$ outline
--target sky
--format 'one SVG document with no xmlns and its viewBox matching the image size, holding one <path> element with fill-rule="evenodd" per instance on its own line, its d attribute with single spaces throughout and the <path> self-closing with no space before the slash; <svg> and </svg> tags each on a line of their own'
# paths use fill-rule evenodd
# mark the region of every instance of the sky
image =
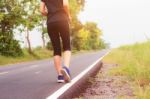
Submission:
<svg viewBox="0 0 150 99">
<path fill-rule="evenodd" d="M 108 43 L 110 43 L 111 47 L 118 47 L 122 45 L 131 44 L 138 42 L 143 42 L 147 40 L 147 37 L 150 38 L 150 0 L 86 0 L 84 11 L 81 12 L 79 16 L 79 19 L 84 23 L 87 21 L 93 21 L 97 23 L 99 28 L 101 29 L 103 33 L 103 37 L 102 38 Z"/>
<path fill-rule="evenodd" d="M 106 41 L 105 42 L 109 43 L 112 48 L 117 47 L 128 44 L 132 44 L 138 42 L 143 42 L 147 40 L 147 38 L 150 38 L 150 0 L 86 0 L 85 6 L 83 12 L 82 10 L 78 17 L 81 22 L 84 23 L 88 21 L 96 22 L 99 28 L 102 30 L 103 34 L 102 38 Z M 31 45 L 34 47 L 41 45 L 42 45 L 41 34 L 35 29 L 30 33 Z M 21 40 L 25 42 L 21 44 L 23 47 L 27 45 L 25 38 L 25 36 L 20 34 L 21 35 L 16 35 L 16 38 Z"/>
</svg>

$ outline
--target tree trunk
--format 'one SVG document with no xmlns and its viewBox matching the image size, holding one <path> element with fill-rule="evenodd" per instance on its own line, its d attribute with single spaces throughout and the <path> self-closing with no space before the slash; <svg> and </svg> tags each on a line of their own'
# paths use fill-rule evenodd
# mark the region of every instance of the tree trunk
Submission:
<svg viewBox="0 0 150 99">
<path fill-rule="evenodd" d="M 43 44 L 43 48 L 45 48 L 45 43 L 44 32 L 45 32 L 44 29 L 44 22 L 43 20 L 41 26 L 42 24 L 42 38 Z"/>
<path fill-rule="evenodd" d="M 43 44 L 43 48 L 45 48 L 45 44 L 44 31 L 44 21 L 42 24 L 42 31 L 43 29 L 42 34 L 42 38 Z"/>
<path fill-rule="evenodd" d="M 45 48 L 45 42 L 44 33 L 42 33 L 42 38 L 43 44 L 43 48 Z"/>
<path fill-rule="evenodd" d="M 28 52 L 31 53 L 32 53 L 31 45 L 29 37 L 29 31 L 27 27 L 26 29 L 26 36 L 28 47 Z"/>
</svg>

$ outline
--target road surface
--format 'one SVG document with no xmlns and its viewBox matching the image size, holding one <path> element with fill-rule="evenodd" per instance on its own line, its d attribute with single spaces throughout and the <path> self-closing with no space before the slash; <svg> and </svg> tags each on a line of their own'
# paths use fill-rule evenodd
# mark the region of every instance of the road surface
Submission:
<svg viewBox="0 0 150 99">
<path fill-rule="evenodd" d="M 45 98 L 53 93 L 65 84 L 59 84 L 55 81 L 57 81 L 57 75 L 55 69 L 53 65 L 53 60 L 51 59 L 46 59 L 48 60 L 43 60 L 39 61 L 29 62 L 17 64 L 5 66 L 1 66 L 0 69 L 0 99 L 45 99 Z M 72 78 L 74 78 L 75 77 L 90 65 L 108 52 L 108 50 L 103 50 L 101 51 L 92 52 L 88 53 L 84 53 L 79 55 L 72 56 L 71 63 L 71 67 L 70 67 Z"/>
</svg>

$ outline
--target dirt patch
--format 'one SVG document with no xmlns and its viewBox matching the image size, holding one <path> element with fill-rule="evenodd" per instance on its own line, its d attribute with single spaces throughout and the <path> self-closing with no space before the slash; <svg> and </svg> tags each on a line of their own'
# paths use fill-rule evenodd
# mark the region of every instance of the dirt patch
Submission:
<svg viewBox="0 0 150 99">
<path fill-rule="evenodd" d="M 80 98 L 72 98 L 75 99 L 135 99 L 133 92 L 130 85 L 129 84 L 127 78 L 123 76 L 112 76 L 108 75 L 109 70 L 119 65 L 115 64 L 110 64 L 104 63 L 103 67 L 102 68 L 95 78 L 92 78 L 88 81 L 92 83 L 90 86 L 89 85 L 85 92 L 81 94 L 82 95 L 78 97 Z"/>
</svg>

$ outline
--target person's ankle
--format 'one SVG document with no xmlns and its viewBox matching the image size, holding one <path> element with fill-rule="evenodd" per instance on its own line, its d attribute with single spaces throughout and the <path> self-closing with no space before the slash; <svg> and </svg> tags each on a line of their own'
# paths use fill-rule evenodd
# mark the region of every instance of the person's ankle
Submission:
<svg viewBox="0 0 150 99">
<path fill-rule="evenodd" d="M 64 74 L 59 73 L 58 76 L 62 76 Z"/>
<path fill-rule="evenodd" d="M 69 68 L 69 66 L 64 65 L 63 67 L 70 69 Z"/>
</svg>

